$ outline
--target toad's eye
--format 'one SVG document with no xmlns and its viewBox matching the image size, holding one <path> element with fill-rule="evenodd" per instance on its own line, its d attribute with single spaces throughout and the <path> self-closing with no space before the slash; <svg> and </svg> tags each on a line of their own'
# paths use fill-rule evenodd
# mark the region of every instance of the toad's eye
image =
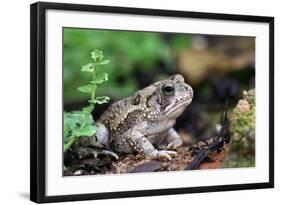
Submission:
<svg viewBox="0 0 281 205">
<path fill-rule="evenodd" d="M 163 85 L 162 88 L 162 92 L 166 95 L 172 95 L 174 92 L 174 86 L 172 85 Z"/>
</svg>

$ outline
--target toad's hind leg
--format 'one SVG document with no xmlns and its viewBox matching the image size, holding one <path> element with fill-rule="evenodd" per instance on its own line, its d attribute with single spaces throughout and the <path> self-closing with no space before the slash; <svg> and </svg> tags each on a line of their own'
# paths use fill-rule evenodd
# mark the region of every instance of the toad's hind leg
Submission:
<svg viewBox="0 0 281 205">
<path fill-rule="evenodd" d="M 158 150 L 154 148 L 154 147 L 149 140 L 138 131 L 135 129 L 130 129 L 122 135 L 121 139 L 121 143 L 118 148 L 122 153 L 122 151 L 131 152 L 135 152 L 139 154 L 144 155 L 145 157 L 157 159 L 158 158 L 162 158 L 170 160 L 172 155 L 176 157 L 177 153 L 173 151 L 162 150 Z"/>
<path fill-rule="evenodd" d="M 80 159 L 82 159 L 90 157 L 96 158 L 101 155 L 107 156 L 116 160 L 120 159 L 119 158 L 117 154 L 111 151 L 107 150 L 101 150 L 97 148 L 89 147 L 77 147 L 75 150 L 75 151 L 78 155 Z"/>
<path fill-rule="evenodd" d="M 75 143 L 73 147 L 72 147 L 81 159 L 83 158 L 92 157 L 96 158 L 100 155 L 103 155 L 108 156 L 117 160 L 118 159 L 118 155 L 112 151 L 110 151 L 109 142 L 110 141 L 109 134 L 108 130 L 104 124 L 97 122 L 96 125 L 97 131 L 93 136 L 87 137 L 80 137 L 78 141 L 78 142 Z"/>
</svg>

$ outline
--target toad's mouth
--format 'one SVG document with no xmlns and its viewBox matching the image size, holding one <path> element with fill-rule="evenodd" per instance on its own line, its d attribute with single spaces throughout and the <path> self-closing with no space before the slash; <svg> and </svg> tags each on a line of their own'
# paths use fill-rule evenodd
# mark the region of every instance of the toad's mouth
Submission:
<svg viewBox="0 0 281 205">
<path fill-rule="evenodd" d="M 177 111 L 182 109 L 187 106 L 192 102 L 192 98 L 190 98 L 186 100 L 181 102 L 177 101 L 175 104 L 174 106 L 174 104 L 168 105 L 165 109 L 164 116 L 168 116 L 176 112 Z"/>
</svg>

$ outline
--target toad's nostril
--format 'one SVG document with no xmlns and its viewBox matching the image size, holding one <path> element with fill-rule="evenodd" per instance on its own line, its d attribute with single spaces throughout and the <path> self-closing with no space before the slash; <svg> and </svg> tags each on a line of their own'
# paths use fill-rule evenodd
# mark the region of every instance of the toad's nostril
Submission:
<svg viewBox="0 0 281 205">
<path fill-rule="evenodd" d="M 184 85 L 185 90 L 190 91 L 190 89 L 191 91 L 190 86 L 186 85 L 185 87 Z"/>
</svg>

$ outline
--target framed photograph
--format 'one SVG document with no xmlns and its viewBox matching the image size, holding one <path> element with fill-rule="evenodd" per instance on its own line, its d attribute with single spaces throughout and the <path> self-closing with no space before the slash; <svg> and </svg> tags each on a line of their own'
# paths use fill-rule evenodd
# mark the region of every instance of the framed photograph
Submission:
<svg viewBox="0 0 281 205">
<path fill-rule="evenodd" d="M 208 13 L 89 5 L 39 2 L 31 5 L 31 108 L 30 199 L 36 203 L 177 194 L 265 188 L 274 188 L 274 17 Z"/>
</svg>

